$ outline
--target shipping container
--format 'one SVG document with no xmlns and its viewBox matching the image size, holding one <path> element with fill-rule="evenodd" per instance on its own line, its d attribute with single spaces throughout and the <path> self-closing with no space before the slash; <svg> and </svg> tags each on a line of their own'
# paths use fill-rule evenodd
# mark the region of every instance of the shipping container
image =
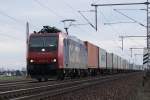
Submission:
<svg viewBox="0 0 150 100">
<path fill-rule="evenodd" d="M 99 67 L 103 69 L 106 69 L 106 62 L 107 64 L 106 59 L 107 61 L 106 57 L 107 59 L 106 54 L 107 53 L 106 50 L 105 50 L 101 48 L 99 48 Z"/>
<path fill-rule="evenodd" d="M 118 69 L 121 69 L 121 57 L 118 56 Z"/>
<path fill-rule="evenodd" d="M 130 70 L 129 65 L 129 61 L 127 61 L 126 69 L 129 70 Z"/>
<path fill-rule="evenodd" d="M 133 70 L 133 63 L 131 64 L 129 64 L 129 69 L 132 70 Z"/>
<path fill-rule="evenodd" d="M 124 58 L 122 64 L 123 62 L 123 68 L 125 71 L 126 67 L 126 60 Z"/>
<path fill-rule="evenodd" d="M 124 59 L 122 57 L 121 59 L 121 69 L 123 70 L 124 63 Z"/>
<path fill-rule="evenodd" d="M 88 58 L 87 56 L 87 62 L 88 68 L 98 68 L 99 63 L 98 65 L 99 61 L 99 48 L 93 44 L 87 41 L 84 42 L 87 50 L 87 54 Z"/>
<path fill-rule="evenodd" d="M 76 68 L 81 69 L 87 69 L 87 55 L 86 48 L 84 44 L 85 43 L 80 40 L 74 37 L 68 37 L 68 39 L 65 39 L 64 44 L 67 46 L 64 48 L 65 56 L 65 61 L 64 61 L 66 66 L 65 67 L 65 68 L 69 68 L 76 69 Z"/>
<path fill-rule="evenodd" d="M 112 69 L 113 64 L 112 59 L 113 58 L 111 53 L 107 53 L 107 64 L 106 68 L 108 69 Z"/>
<path fill-rule="evenodd" d="M 113 60 L 112 58 L 113 62 L 112 60 L 113 64 L 112 67 L 114 68 L 112 69 L 117 69 L 118 67 L 118 56 L 112 53 L 111 56 L 112 54 Z"/>
</svg>

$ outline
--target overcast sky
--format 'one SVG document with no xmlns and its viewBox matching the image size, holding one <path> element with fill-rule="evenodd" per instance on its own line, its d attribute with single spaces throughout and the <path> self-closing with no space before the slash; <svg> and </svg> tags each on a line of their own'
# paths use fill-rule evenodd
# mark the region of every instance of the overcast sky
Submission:
<svg viewBox="0 0 150 100">
<path fill-rule="evenodd" d="M 26 38 L 25 31 L 25 24 L 28 20 L 30 24 L 30 32 L 37 31 L 41 29 L 43 25 L 48 25 L 57 27 L 63 31 L 64 24 L 60 20 L 69 19 L 74 19 L 77 21 L 73 24 L 85 24 L 87 23 L 78 12 L 79 10 L 82 11 L 92 10 L 95 8 L 90 6 L 93 3 L 99 4 L 108 3 L 115 3 L 138 2 L 143 2 L 146 0 L 0 0 L 0 57 L 0 67 L 12 69 L 19 69 L 26 66 L 25 60 L 26 50 L 26 46 L 25 42 Z M 133 21 L 125 17 L 114 11 L 114 9 L 123 9 L 119 11 L 141 23 L 146 24 L 146 10 L 138 10 L 146 8 L 145 6 L 135 6 L 128 6 L 106 7 L 98 7 L 98 31 L 96 32 L 90 25 L 78 26 L 71 26 L 69 29 L 69 34 L 77 37 L 83 40 L 87 40 L 97 45 L 102 48 L 106 49 L 109 52 L 113 52 L 120 56 L 124 57 L 132 62 L 135 61 L 139 64 L 142 64 L 142 56 L 138 56 L 135 58 L 130 59 L 130 53 L 129 48 L 134 47 L 145 47 L 146 40 L 143 38 L 135 38 L 125 39 L 124 44 L 124 51 L 120 50 L 121 44 L 119 37 L 121 35 L 146 35 L 146 28 L 136 23 L 108 24 L 104 25 L 104 23 L 128 22 L 133 22 Z M 94 25 L 94 12 L 82 12 L 89 20 Z M 142 54 L 143 50 L 134 50 L 134 54 Z M 135 9 L 133 10 L 122 10 L 124 9 Z"/>
</svg>

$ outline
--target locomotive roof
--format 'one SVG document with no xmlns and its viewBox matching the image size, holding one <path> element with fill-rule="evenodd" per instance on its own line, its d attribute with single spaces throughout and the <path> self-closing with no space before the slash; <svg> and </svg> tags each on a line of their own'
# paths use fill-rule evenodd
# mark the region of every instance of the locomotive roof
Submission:
<svg viewBox="0 0 150 100">
<path fill-rule="evenodd" d="M 58 36 L 60 34 L 66 34 L 61 32 L 55 33 L 41 33 L 37 32 L 39 33 L 33 33 L 29 36 Z"/>
</svg>

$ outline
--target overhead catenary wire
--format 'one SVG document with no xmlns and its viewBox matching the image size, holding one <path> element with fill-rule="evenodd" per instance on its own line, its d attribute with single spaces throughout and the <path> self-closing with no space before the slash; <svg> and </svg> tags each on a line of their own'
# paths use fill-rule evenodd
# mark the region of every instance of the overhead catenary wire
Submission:
<svg viewBox="0 0 150 100">
<path fill-rule="evenodd" d="M 14 17 L 13 17 L 1 10 L 0 11 L 0 15 L 7 17 L 12 20 L 21 25 L 24 26 L 23 22 L 19 20 Z"/>
<path fill-rule="evenodd" d="M 144 27 L 147 27 L 145 25 L 140 22 L 139 22 L 136 20 L 128 16 L 121 12 L 116 9 L 113 9 L 114 11 L 120 14 L 133 21 Z"/>
<path fill-rule="evenodd" d="M 1 38 L 2 37 L 11 38 L 11 39 L 16 40 L 23 41 L 23 40 L 16 37 L 13 37 L 13 36 L 2 33 L 0 33 Z"/>
<path fill-rule="evenodd" d="M 24 26 L 23 22 L 19 20 L 14 17 L 13 17 L 1 10 L 0 11 L 0 15 L 4 16 L 10 19 L 11 20 L 12 20 L 20 25 L 24 27 Z M 2 33 L 0 33 L 1 38 L 2 37 L 6 37 L 11 38 L 17 40 L 22 41 L 22 40 L 16 37 L 13 37 L 13 36 Z"/>
<path fill-rule="evenodd" d="M 0 9 L 0 15 L 4 16 L 15 22 L 23 27 L 25 27 L 25 21 L 20 20 L 16 18 L 15 17 L 8 14 Z M 22 40 L 16 37 L 14 37 L 10 35 L 6 35 L 3 33 L 4 34 L 1 33 L 0 35 L 4 37 L 13 38 L 11 39 L 21 40 L 22 42 Z M 35 27 L 34 25 L 30 24 L 30 25 L 32 28 Z"/>
<path fill-rule="evenodd" d="M 44 4 L 40 2 L 42 1 L 36 0 L 32 0 L 34 1 L 40 6 L 48 10 L 50 14 L 52 14 L 56 16 L 57 17 L 62 19 L 63 17 L 63 19 L 65 18 L 61 15 L 60 15 L 57 13 L 52 9 L 51 9 Z"/>
<path fill-rule="evenodd" d="M 119 32 L 115 29 L 114 28 L 112 25 L 110 25 L 113 31 L 115 31 L 115 35 L 116 33 L 118 36 Z M 106 21 L 108 21 L 108 20 L 103 13 L 103 12 L 100 11 L 101 14 Z M 114 40 L 113 41 L 114 41 L 116 45 L 117 42 L 117 44 L 119 43 Z M 118 45 L 119 47 L 121 46 L 119 45 Z"/>
<path fill-rule="evenodd" d="M 73 11 L 75 11 L 71 13 L 75 14 L 73 13 L 75 12 L 76 15 L 80 17 L 81 17 L 81 16 L 78 10 L 73 7 L 67 2 L 64 0 L 62 0 L 65 5 Z M 78 29 L 87 33 L 84 29 L 79 26 L 88 25 L 90 24 L 88 23 L 75 23 L 77 24 L 72 23 L 71 25 L 75 27 L 78 27 Z M 94 35 L 90 34 L 88 35 L 92 36 Z M 78 20 L 77 19 L 77 21 L 78 21 Z"/>
<path fill-rule="evenodd" d="M 78 10 L 77 10 L 70 5 L 69 3 L 64 0 L 62 0 L 65 5 L 73 11 L 74 11 L 76 15 L 80 17 L 79 13 L 78 15 Z"/>
<path fill-rule="evenodd" d="M 91 4 L 94 4 L 100 1 L 101 0 L 96 0 Z"/>
<path fill-rule="evenodd" d="M 132 10 L 130 11 L 134 10 L 132 11 L 138 10 L 139 11 L 143 10 L 143 11 L 147 9 L 144 9 L 140 8 L 142 9 L 116 9 L 119 10 L 128 10 L 126 11 Z"/>
<path fill-rule="evenodd" d="M 80 13 L 83 12 L 93 12 L 95 10 L 89 10 L 83 11 L 77 10 L 74 8 L 64 0 L 63 1 L 63 3 L 68 7 L 74 11 L 78 13 L 79 14 L 75 14 L 78 16 L 78 15 L 82 16 L 83 19 L 87 21 L 90 26 L 95 29 L 97 29 L 95 27 L 84 14 Z M 79 22 L 79 24 L 80 24 L 80 23 Z"/>
<path fill-rule="evenodd" d="M 135 22 L 124 22 L 126 21 L 122 22 L 124 21 L 120 21 L 118 22 L 114 22 L 108 23 L 104 23 L 104 25 L 117 24 L 124 24 L 133 23 L 137 23 Z"/>
<path fill-rule="evenodd" d="M 82 12 L 72 7 L 69 3 L 64 0 L 63 0 L 63 2 L 66 6 L 69 7 L 71 10 L 74 11 L 77 16 L 81 17 L 82 16 L 82 18 L 84 18 L 84 20 L 86 20 L 91 27 L 95 28 L 92 23 L 81 13 Z M 81 23 L 77 23 L 77 25 L 87 25 L 87 23 L 84 24 L 81 24 Z M 85 12 L 93 11 L 94 10 L 84 11 Z M 83 11 L 82 11 L 83 12 Z"/>
<path fill-rule="evenodd" d="M 84 29 L 79 26 L 88 25 L 90 24 L 88 23 L 74 23 L 76 24 L 71 24 L 71 26 L 73 26 L 80 30 L 81 30 L 81 32 L 89 33 L 87 31 L 87 30 Z M 63 3 L 74 12 L 71 13 L 78 15 L 76 16 L 80 15 L 78 16 L 81 17 L 81 15 L 78 10 L 73 7 L 67 2 L 64 0 L 63 0 L 64 2 Z M 93 12 L 95 10 L 85 10 L 87 11 L 82 11 L 85 12 Z M 96 38 L 91 34 L 87 34 L 89 35 L 94 38 Z M 83 17 L 82 16 L 82 18 L 83 18 Z M 78 20 L 77 19 L 77 21 L 78 21 Z"/>
</svg>

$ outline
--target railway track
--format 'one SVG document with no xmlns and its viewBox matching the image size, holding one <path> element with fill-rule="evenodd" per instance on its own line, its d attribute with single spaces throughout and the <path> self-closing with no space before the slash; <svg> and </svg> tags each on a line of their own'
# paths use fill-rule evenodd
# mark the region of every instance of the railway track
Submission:
<svg viewBox="0 0 150 100">
<path fill-rule="evenodd" d="M 29 81 L 25 82 L 20 82 L 16 84 L 17 83 L 5 84 L 1 84 L 0 87 L 0 92 L 9 91 L 20 89 L 24 88 L 28 88 L 35 87 L 43 85 L 52 84 L 56 83 L 56 81 L 53 81 L 49 82 L 51 81 L 45 82 L 40 82 L 40 83 L 36 81 Z"/>
<path fill-rule="evenodd" d="M 89 86 L 99 84 L 101 84 L 105 82 L 116 80 L 130 75 L 136 74 L 138 73 L 130 73 L 128 74 L 121 74 L 109 76 L 107 76 L 99 78 L 94 78 L 82 80 L 75 80 L 58 83 L 60 82 L 58 82 L 54 84 L 45 85 L 29 88 L 25 88 L 19 89 L 8 91 L 0 92 L 0 100 L 45 100 L 50 98 L 50 97 L 59 95 L 73 91 L 88 87 Z"/>
</svg>

